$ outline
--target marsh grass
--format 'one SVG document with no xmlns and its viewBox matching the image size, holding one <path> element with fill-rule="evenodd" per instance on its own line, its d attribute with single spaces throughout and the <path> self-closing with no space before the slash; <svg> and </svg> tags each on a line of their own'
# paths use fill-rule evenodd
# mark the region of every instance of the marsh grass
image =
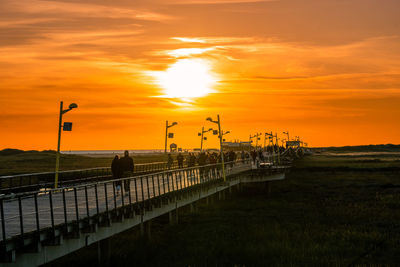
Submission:
<svg viewBox="0 0 400 267">
<path fill-rule="evenodd" d="M 27 151 L 23 152 L 3 155 L 0 155 L 0 175 L 11 175 L 28 173 L 32 173 L 54 171 L 56 154 L 52 151 Z M 113 157 L 93 157 L 74 155 L 61 154 L 60 161 L 60 170 L 69 170 L 100 167 L 110 167 Z M 134 163 L 144 163 L 165 161 L 165 157 L 163 153 L 147 154 L 133 155 Z"/>
<path fill-rule="evenodd" d="M 272 192 L 269 196 L 262 185 L 247 185 L 241 193 L 237 192 L 224 201 L 217 201 L 207 207 L 203 202 L 195 213 L 181 212 L 178 225 L 169 226 L 166 218 L 161 218 L 152 223 L 152 240 L 148 241 L 139 238 L 137 228 L 111 238 L 113 266 L 312 266 L 397 266 L 400 261 L 400 177 L 398 172 L 380 167 L 379 171 L 371 171 L 373 162 L 364 162 L 358 168 L 342 171 L 334 166 L 346 167 L 353 164 L 354 158 L 344 162 L 337 158 L 321 159 L 312 156 L 298 161 L 286 180 L 273 183 Z M 92 247 L 77 252 L 54 263 L 56 265 L 77 264 L 96 265 L 96 248 Z M 323 171 L 311 169 L 315 165 L 325 168 Z"/>
</svg>

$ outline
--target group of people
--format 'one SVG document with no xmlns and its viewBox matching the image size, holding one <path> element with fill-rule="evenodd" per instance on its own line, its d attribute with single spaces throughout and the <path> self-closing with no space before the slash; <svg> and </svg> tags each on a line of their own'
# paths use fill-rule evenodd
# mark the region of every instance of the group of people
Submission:
<svg viewBox="0 0 400 267">
<path fill-rule="evenodd" d="M 196 164 L 200 166 L 221 163 L 221 154 L 215 152 L 211 153 L 209 152 L 191 153 L 191 152 L 185 157 L 180 153 L 176 156 L 176 160 L 179 168 L 183 168 L 185 165 L 190 168 L 196 166 Z M 231 166 L 235 160 L 236 161 L 238 154 L 233 151 L 229 151 L 224 153 L 224 159 L 225 163 L 229 161 Z M 167 167 L 169 170 L 173 167 L 174 160 L 171 154 L 168 154 Z M 247 152 L 242 151 L 241 156 L 242 160 L 250 158 Z M 186 164 L 184 164 L 185 162 L 186 160 Z"/>
<path fill-rule="evenodd" d="M 207 166 L 210 165 L 217 164 L 222 162 L 221 155 L 220 153 L 201 152 L 199 153 L 190 153 L 185 157 L 180 153 L 175 157 L 179 168 L 184 168 L 184 163 L 186 160 L 186 166 L 189 167 L 200 166 L 200 171 L 201 177 L 207 176 L 210 170 L 216 171 L 221 168 L 220 164 L 213 167 Z M 284 147 L 273 146 L 269 146 L 265 149 L 253 150 L 250 153 L 245 151 L 237 152 L 231 150 L 224 153 L 224 158 L 225 166 L 232 168 L 239 155 L 242 161 L 251 159 L 255 163 L 259 161 L 262 162 L 274 151 L 284 152 Z M 129 156 L 129 152 L 125 151 L 123 157 L 115 156 L 112 162 L 111 167 L 112 174 L 114 179 L 118 179 L 115 182 L 116 192 L 118 196 L 122 189 L 122 183 L 120 178 L 130 177 L 134 171 L 134 160 Z M 174 160 L 171 154 L 168 154 L 167 164 L 167 168 L 170 169 L 174 167 Z M 127 192 L 129 191 L 130 182 L 129 178 L 124 180 L 124 191 Z"/>
<path fill-rule="evenodd" d="M 176 160 L 179 168 L 184 168 L 184 163 L 186 160 L 186 166 L 189 167 L 200 166 L 200 173 L 202 177 L 210 171 L 208 170 L 216 170 L 222 168 L 218 165 L 211 168 L 206 166 L 209 165 L 216 164 L 222 162 L 221 155 L 220 153 L 201 152 L 196 155 L 195 153 L 190 153 L 185 157 L 180 153 L 176 156 Z M 115 156 L 111 164 L 111 168 L 112 174 L 114 179 L 118 179 L 115 182 L 116 194 L 119 195 L 122 190 L 122 178 L 132 176 L 134 171 L 134 163 L 133 159 L 129 156 L 129 152 L 125 150 L 124 155 L 121 159 L 118 155 Z M 224 159 L 225 165 L 232 168 L 239 154 L 240 154 L 242 160 L 249 159 L 249 153 L 242 151 L 241 153 L 237 153 L 231 150 L 224 153 Z M 170 169 L 174 167 L 174 160 L 171 154 L 168 154 L 167 164 L 167 168 Z M 130 180 L 128 179 L 123 180 L 124 184 L 124 191 L 129 192 Z"/>
<path fill-rule="evenodd" d="M 278 146 L 274 145 L 275 146 L 268 146 L 263 149 L 261 148 L 257 150 L 252 150 L 250 153 L 250 155 L 254 164 L 255 164 L 258 162 L 270 161 L 271 160 L 270 156 L 274 154 L 279 152 L 280 154 L 284 152 L 285 150 L 286 149 L 282 146 Z"/>
<path fill-rule="evenodd" d="M 115 179 L 132 176 L 131 175 L 134 170 L 134 163 L 133 159 L 129 156 L 129 152 L 125 150 L 124 155 L 124 157 L 120 158 L 117 154 L 114 158 L 112 162 L 111 167 L 112 174 Z M 122 184 L 121 180 L 117 180 L 115 183 L 116 188 L 117 192 L 117 196 L 120 193 Z M 127 192 L 129 191 L 130 181 L 131 180 L 127 179 L 125 180 L 124 181 L 124 191 Z"/>
</svg>

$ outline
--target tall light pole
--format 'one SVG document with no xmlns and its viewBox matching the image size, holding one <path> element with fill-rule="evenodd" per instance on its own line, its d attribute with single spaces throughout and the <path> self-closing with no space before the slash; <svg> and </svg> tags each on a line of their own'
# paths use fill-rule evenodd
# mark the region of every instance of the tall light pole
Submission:
<svg viewBox="0 0 400 267">
<path fill-rule="evenodd" d="M 275 156 L 274 141 L 274 136 L 272 132 L 272 131 L 269 133 L 267 133 L 266 131 L 265 136 L 269 136 L 269 140 L 271 144 L 273 152 L 272 150 L 273 163 L 274 161 L 275 163 Z"/>
<path fill-rule="evenodd" d="M 270 135 L 268 133 L 264 133 L 264 151 L 266 151 L 265 146 L 266 148 L 266 144 L 267 138 L 267 136 L 269 141 L 268 144 L 269 146 L 270 142 L 270 138 L 268 136 Z"/>
<path fill-rule="evenodd" d="M 226 182 L 226 177 L 225 173 L 224 160 L 223 149 L 222 145 L 223 133 L 221 129 L 220 117 L 221 116 L 217 115 L 217 121 L 212 120 L 211 116 L 210 118 L 209 116 L 206 120 L 216 124 L 218 124 L 218 134 L 220 141 L 220 152 L 221 156 L 222 168 L 224 182 Z"/>
<path fill-rule="evenodd" d="M 257 151 L 259 136 L 263 135 L 260 133 L 256 133 L 256 134 L 252 136 L 251 134 L 250 137 L 250 144 L 252 140 L 252 138 L 256 138 L 256 149 Z"/>
<path fill-rule="evenodd" d="M 251 152 L 252 146 L 252 135 L 249 135 L 249 152 Z"/>
<path fill-rule="evenodd" d="M 290 141 L 289 135 L 289 131 L 284 132 L 282 133 L 287 135 L 287 141 Z"/>
<path fill-rule="evenodd" d="M 278 163 L 280 166 L 280 150 L 279 143 L 279 139 L 277 135 L 277 133 L 275 133 L 276 143 L 277 147 L 278 159 Z"/>
<path fill-rule="evenodd" d="M 204 127 L 202 127 L 202 129 L 201 133 L 198 133 L 199 137 L 201 134 L 201 146 L 200 150 L 202 153 L 203 149 L 202 149 L 203 147 L 203 138 L 205 138 L 204 135 L 204 133 L 206 133 L 213 130 L 212 128 L 207 129 L 209 130 L 204 130 Z"/>
<path fill-rule="evenodd" d="M 68 108 L 68 109 L 63 110 L 63 101 L 60 101 L 59 123 L 58 128 L 58 141 L 57 146 L 56 161 L 55 174 L 55 178 L 54 187 L 57 188 L 58 186 L 59 167 L 60 153 L 61 132 L 61 130 L 62 126 L 64 131 L 71 131 L 72 129 L 72 123 L 65 123 L 63 127 L 62 124 L 62 115 L 73 109 L 78 107 L 78 105 L 74 103 L 71 103 Z"/>
<path fill-rule="evenodd" d="M 166 122 L 166 127 L 165 142 L 165 153 L 167 153 L 167 147 L 168 133 L 168 129 L 178 124 L 177 122 L 174 122 L 170 125 L 168 125 L 168 119 Z"/>
</svg>

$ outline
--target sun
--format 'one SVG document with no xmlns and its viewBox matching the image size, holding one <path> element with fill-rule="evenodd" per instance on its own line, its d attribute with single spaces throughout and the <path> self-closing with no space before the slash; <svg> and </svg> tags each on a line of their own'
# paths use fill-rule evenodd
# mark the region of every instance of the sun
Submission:
<svg viewBox="0 0 400 267">
<path fill-rule="evenodd" d="M 163 97 L 170 98 L 188 99 L 202 97 L 207 95 L 213 91 L 212 88 L 218 80 L 215 77 L 212 73 L 210 65 L 207 61 L 199 59 L 180 59 L 169 67 L 166 71 L 158 72 L 154 74 L 158 84 L 164 89 L 164 93 Z"/>
</svg>

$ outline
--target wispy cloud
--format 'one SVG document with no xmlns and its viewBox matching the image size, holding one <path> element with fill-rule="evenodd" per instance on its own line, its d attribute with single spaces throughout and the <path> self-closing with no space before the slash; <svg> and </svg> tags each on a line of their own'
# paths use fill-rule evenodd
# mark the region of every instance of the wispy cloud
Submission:
<svg viewBox="0 0 400 267">
<path fill-rule="evenodd" d="M 206 41 L 202 39 L 198 38 L 181 37 L 171 37 L 171 39 L 176 40 L 178 40 L 182 42 L 191 43 L 205 43 Z"/>
<path fill-rule="evenodd" d="M 22 0 L 20 1 L 6 1 L 5 5 L 9 11 L 19 12 L 27 14 L 40 14 L 41 16 L 60 15 L 63 17 L 79 16 L 88 18 L 93 17 L 116 18 L 128 18 L 141 20 L 160 21 L 172 18 L 163 14 L 129 8 L 114 7 L 110 5 L 91 4 L 83 3 L 36 0 Z"/>
<path fill-rule="evenodd" d="M 250 3 L 268 2 L 275 1 L 281 1 L 279 0 L 174 0 L 169 3 L 171 4 L 186 4 L 184 5 L 193 4 L 199 5 L 212 4 L 231 4 Z"/>
</svg>

